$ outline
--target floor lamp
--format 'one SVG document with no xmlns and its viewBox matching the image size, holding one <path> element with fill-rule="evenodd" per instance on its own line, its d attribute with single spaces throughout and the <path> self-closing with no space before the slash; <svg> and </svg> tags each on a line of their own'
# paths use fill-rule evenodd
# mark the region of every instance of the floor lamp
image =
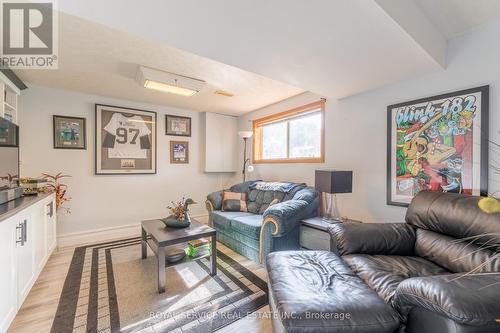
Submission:
<svg viewBox="0 0 500 333">
<path fill-rule="evenodd" d="M 251 158 L 247 158 L 247 140 L 253 136 L 253 132 L 251 131 L 239 131 L 238 134 L 244 141 L 244 160 L 242 173 L 243 177 L 243 180 L 245 183 L 246 179 L 247 163 L 249 163 Z M 252 172 L 253 170 L 253 166 L 249 165 L 248 166 L 248 172 Z"/>
</svg>

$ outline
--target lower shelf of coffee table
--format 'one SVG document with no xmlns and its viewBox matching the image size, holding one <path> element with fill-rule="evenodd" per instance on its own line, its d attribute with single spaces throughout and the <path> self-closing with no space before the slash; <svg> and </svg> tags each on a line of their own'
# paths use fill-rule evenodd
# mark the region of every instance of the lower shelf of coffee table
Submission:
<svg viewBox="0 0 500 333">
<path fill-rule="evenodd" d="M 169 267 L 181 264 L 199 260 L 206 258 L 210 258 L 211 252 L 207 252 L 209 253 L 203 251 L 203 253 L 195 255 L 194 257 L 190 257 L 187 255 L 182 259 L 176 262 L 171 263 L 166 260 L 165 259 L 165 263 L 166 267 Z M 150 239 L 148 239 L 147 242 L 149 249 L 153 251 L 156 256 L 158 252 L 158 248 L 154 242 Z M 165 247 L 166 252 L 169 247 L 171 247 L 186 248 L 188 243 L 185 242 Z"/>
</svg>

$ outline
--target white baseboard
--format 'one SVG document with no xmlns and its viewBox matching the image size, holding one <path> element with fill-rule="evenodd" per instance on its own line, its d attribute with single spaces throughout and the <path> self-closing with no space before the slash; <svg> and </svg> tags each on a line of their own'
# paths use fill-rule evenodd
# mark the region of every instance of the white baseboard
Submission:
<svg viewBox="0 0 500 333">
<path fill-rule="evenodd" d="M 139 237 L 141 234 L 140 223 L 135 224 L 125 225 L 120 226 L 96 229 L 80 232 L 70 233 L 59 235 L 57 237 L 57 247 L 59 248 L 70 247 L 87 244 L 107 241 L 124 238 Z M 201 222 L 206 223 L 209 216 L 205 214 L 203 215 L 191 216 Z"/>
<path fill-rule="evenodd" d="M 140 224 L 134 224 L 130 225 L 126 225 L 106 228 L 95 229 L 87 231 L 81 232 L 63 234 L 57 236 L 57 244 L 58 248 L 71 247 L 85 244 L 94 243 L 117 239 L 124 238 L 136 237 L 141 235 Z"/>
</svg>

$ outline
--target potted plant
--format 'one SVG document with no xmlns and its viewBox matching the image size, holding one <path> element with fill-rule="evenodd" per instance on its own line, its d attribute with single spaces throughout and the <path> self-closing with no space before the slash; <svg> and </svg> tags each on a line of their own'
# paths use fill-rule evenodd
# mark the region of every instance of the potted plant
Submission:
<svg viewBox="0 0 500 333">
<path fill-rule="evenodd" d="M 56 196 L 56 210 L 63 209 L 67 213 L 71 213 L 70 209 L 63 206 L 65 202 L 70 202 L 71 198 L 66 196 L 67 189 L 67 185 L 60 182 L 60 179 L 70 177 L 72 176 L 62 174 L 62 172 L 58 173 L 59 174 L 53 175 L 43 173 L 42 176 L 47 182 L 47 188 L 54 192 Z"/>
</svg>

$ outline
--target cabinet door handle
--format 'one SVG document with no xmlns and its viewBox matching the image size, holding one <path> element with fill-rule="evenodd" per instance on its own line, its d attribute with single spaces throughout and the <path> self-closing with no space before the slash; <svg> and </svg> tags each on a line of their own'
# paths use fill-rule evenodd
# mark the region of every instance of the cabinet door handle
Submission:
<svg viewBox="0 0 500 333">
<path fill-rule="evenodd" d="M 24 246 L 24 235 L 23 231 L 24 227 L 24 223 L 20 223 L 16 226 L 16 244 L 21 244 L 21 246 Z M 20 233 L 19 238 L 17 238 L 18 236 Z M 18 229 L 20 232 L 18 234 Z"/>
<path fill-rule="evenodd" d="M 23 223 L 23 244 L 21 245 L 24 245 L 24 242 L 27 242 L 27 220 L 25 219 Z"/>
</svg>

